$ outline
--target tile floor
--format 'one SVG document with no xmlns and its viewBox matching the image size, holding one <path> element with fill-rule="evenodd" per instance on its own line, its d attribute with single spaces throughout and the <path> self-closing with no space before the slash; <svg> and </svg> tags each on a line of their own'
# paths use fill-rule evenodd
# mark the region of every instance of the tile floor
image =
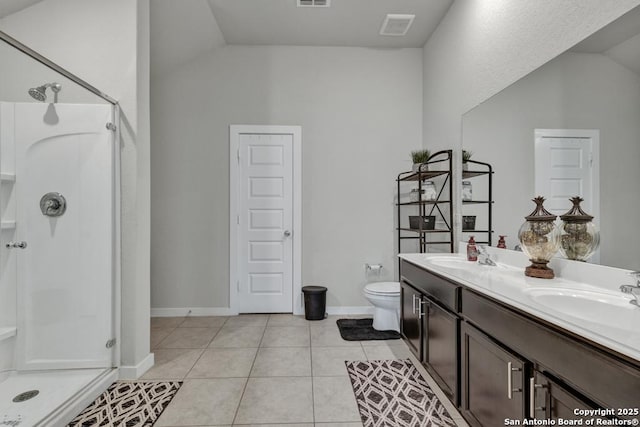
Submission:
<svg viewBox="0 0 640 427">
<path fill-rule="evenodd" d="M 151 318 L 151 346 L 155 356 L 156 365 L 144 375 L 143 379 L 177 379 L 185 381 L 183 386 L 157 422 L 156 427 L 210 426 L 269 425 L 335 427 L 361 426 L 359 413 L 344 363 L 345 360 L 366 360 L 411 358 L 451 413 L 460 427 L 466 424 L 415 359 L 402 340 L 349 342 L 341 338 L 335 321 L 341 317 L 367 317 L 363 316 L 332 316 L 320 321 L 306 321 L 303 317 L 286 314 L 227 316 L 223 317 Z"/>
</svg>

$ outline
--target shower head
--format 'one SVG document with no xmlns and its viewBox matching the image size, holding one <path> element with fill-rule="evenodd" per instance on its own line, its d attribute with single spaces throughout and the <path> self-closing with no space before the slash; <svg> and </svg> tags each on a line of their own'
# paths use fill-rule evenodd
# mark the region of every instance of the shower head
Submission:
<svg viewBox="0 0 640 427">
<path fill-rule="evenodd" d="M 36 100 L 41 102 L 45 102 L 47 97 L 46 96 L 46 90 L 49 86 L 54 93 L 55 101 L 56 102 L 58 93 L 61 89 L 61 85 L 57 83 L 47 83 L 47 84 L 34 88 L 30 88 L 28 91 L 29 95 Z"/>
<path fill-rule="evenodd" d="M 39 86 L 41 87 L 34 88 L 30 88 L 28 92 L 30 96 L 38 101 L 43 102 L 46 100 L 45 87 L 43 86 Z"/>
</svg>

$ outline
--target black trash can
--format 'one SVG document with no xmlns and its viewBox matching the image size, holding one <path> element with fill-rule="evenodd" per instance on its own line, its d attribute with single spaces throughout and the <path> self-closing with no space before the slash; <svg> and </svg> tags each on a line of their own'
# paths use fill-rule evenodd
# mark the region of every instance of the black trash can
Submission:
<svg viewBox="0 0 640 427">
<path fill-rule="evenodd" d="M 306 320 L 321 320 L 325 318 L 326 308 L 326 296 L 327 288 L 322 286 L 305 286 L 301 288 L 304 295 L 305 317 Z"/>
</svg>

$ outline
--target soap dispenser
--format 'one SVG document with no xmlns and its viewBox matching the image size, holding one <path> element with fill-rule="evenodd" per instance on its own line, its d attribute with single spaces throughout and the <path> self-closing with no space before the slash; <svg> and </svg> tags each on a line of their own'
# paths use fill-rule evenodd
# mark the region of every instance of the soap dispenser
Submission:
<svg viewBox="0 0 640 427">
<path fill-rule="evenodd" d="M 477 261 L 477 256 L 478 254 L 476 244 L 474 237 L 475 236 L 471 236 L 468 242 L 467 247 L 467 260 L 470 261 Z"/>
</svg>

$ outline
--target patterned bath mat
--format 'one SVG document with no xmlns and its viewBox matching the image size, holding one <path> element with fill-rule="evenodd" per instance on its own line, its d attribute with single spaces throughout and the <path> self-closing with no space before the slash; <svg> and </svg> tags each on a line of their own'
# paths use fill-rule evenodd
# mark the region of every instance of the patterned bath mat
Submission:
<svg viewBox="0 0 640 427">
<path fill-rule="evenodd" d="M 362 421 L 365 427 L 417 427 L 436 426 L 455 427 L 455 423 L 447 411 L 410 360 L 383 360 L 379 361 L 363 361 L 345 362 L 355 395 Z"/>
<path fill-rule="evenodd" d="M 401 339 L 399 332 L 391 330 L 385 331 L 378 331 L 373 328 L 373 319 L 369 318 L 363 319 L 340 319 L 336 321 L 342 338 L 348 341 L 377 340 Z"/>
<path fill-rule="evenodd" d="M 68 427 L 112 426 L 117 427 L 148 427 L 152 426 L 173 398 L 181 386 L 182 382 L 127 382 L 121 381 L 112 385 L 68 425 Z"/>
</svg>

